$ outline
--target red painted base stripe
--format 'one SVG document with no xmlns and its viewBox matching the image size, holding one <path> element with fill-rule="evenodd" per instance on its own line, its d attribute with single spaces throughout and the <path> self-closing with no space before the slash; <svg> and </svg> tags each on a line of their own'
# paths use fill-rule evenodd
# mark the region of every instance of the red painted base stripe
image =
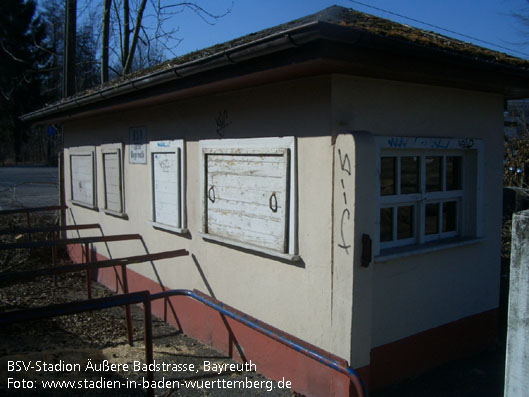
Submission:
<svg viewBox="0 0 529 397">
<path fill-rule="evenodd" d="M 333 370 L 239 323 L 224 316 L 204 305 L 189 298 L 180 296 L 153 301 L 152 308 L 153 313 L 186 334 L 225 353 L 230 357 L 240 360 L 251 361 L 257 365 L 258 372 L 274 380 L 291 380 L 294 390 L 307 396 L 348 396 L 354 393 L 348 377 Z M 452 360 L 478 352 L 491 344 L 497 337 L 498 309 L 472 316 L 372 349 L 370 365 L 356 370 L 369 390 L 377 390 Z M 127 273 L 130 292 L 148 290 L 152 293 L 164 291 L 159 284 L 129 269 Z M 121 281 L 121 271 L 117 268 L 100 269 L 94 276 L 100 283 L 117 292 L 122 292 Z M 83 258 L 80 246 L 69 246 L 70 257 L 74 262 L 81 262 Z M 339 358 L 321 350 L 324 354 L 335 359 Z M 97 255 L 98 260 L 107 260 L 103 256 Z"/>
<path fill-rule="evenodd" d="M 348 377 L 258 332 L 222 315 L 208 307 L 187 297 L 179 296 L 152 301 L 153 314 L 179 329 L 185 334 L 213 347 L 237 360 L 255 362 L 258 372 L 276 381 L 287 380 L 292 381 L 292 389 L 307 396 L 348 396 L 354 394 Z M 162 291 L 162 287 L 157 283 L 129 269 L 127 273 L 129 292 L 148 290 L 153 293 Z M 117 292 L 122 292 L 119 268 L 98 269 L 97 276 L 98 282 Z M 80 246 L 70 246 L 69 251 L 72 260 L 81 260 Z M 321 353 L 334 358 L 339 358 L 320 349 Z M 98 260 L 108 259 L 98 255 Z M 346 360 L 340 359 L 343 364 Z"/>
<path fill-rule="evenodd" d="M 422 332 L 394 342 L 372 349 L 371 354 L 371 366 L 370 386 L 371 390 L 378 390 L 400 381 L 458 358 L 469 356 L 483 350 L 494 342 L 497 336 L 498 324 L 498 308 L 482 313 L 464 318 L 448 324 Z"/>
</svg>

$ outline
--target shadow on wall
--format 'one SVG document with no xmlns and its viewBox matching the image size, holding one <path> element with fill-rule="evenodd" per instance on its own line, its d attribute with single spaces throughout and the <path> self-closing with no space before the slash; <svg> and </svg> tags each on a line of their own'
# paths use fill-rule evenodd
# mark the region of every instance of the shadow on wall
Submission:
<svg viewBox="0 0 529 397">
<path fill-rule="evenodd" d="M 228 338 L 228 352 L 229 357 L 239 356 L 243 362 L 247 362 L 244 351 L 236 337 L 225 315 L 218 313 L 227 332 Z M 163 304 L 163 321 L 167 323 L 171 323 L 175 324 L 179 332 L 183 332 L 183 328 L 174 305 L 170 298 L 165 298 Z M 114 284 L 111 289 L 118 294 L 127 289 L 123 276 L 117 266 L 113 266 L 113 280 Z M 204 272 L 204 271 L 197 257 L 193 253 L 191 256 L 194 264 L 210 296 L 216 299 L 216 295 Z M 89 252 L 91 260 L 99 260 L 114 259 L 108 242 L 104 242 L 105 246 L 105 250 L 104 255 L 98 253 L 96 248 L 92 243 Z M 159 286 L 160 291 L 166 291 L 172 289 L 165 286 L 161 276 L 154 262 L 151 259 L 150 264 L 155 277 L 155 281 Z M 84 247 L 81 246 L 80 253 L 70 250 L 70 254 L 75 257 L 74 261 L 79 262 L 86 260 L 86 253 Z M 91 271 L 91 279 L 98 280 L 99 273 L 100 269 L 95 269 Z M 150 254 L 148 247 L 143 238 L 139 238 L 146 254 Z M 72 224 L 77 225 L 73 212 L 69 210 L 70 217 Z M 82 237 L 80 231 L 77 229 L 77 237 Z M 105 235 L 101 227 L 99 227 L 101 235 Z M 157 291 L 151 291 L 152 294 Z"/>
<path fill-rule="evenodd" d="M 234 357 L 233 353 L 233 347 L 234 345 L 239 356 L 243 362 L 248 362 L 245 356 L 242 348 L 236 338 L 226 318 L 223 314 L 219 313 L 223 323 L 228 333 L 228 343 L 229 349 L 228 353 L 229 357 Z M 208 281 L 200 264 L 198 260 L 194 254 L 191 254 L 194 263 L 207 289 L 210 296 L 216 299 L 217 298 L 211 286 Z"/>
</svg>

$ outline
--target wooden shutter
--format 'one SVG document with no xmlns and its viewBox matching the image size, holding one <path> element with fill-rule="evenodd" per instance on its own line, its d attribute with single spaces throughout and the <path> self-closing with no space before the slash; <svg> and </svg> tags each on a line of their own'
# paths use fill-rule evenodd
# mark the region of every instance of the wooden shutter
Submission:
<svg viewBox="0 0 529 397">
<path fill-rule="evenodd" d="M 123 212 L 122 186 L 121 169 L 121 152 L 119 149 L 114 152 L 103 153 L 104 180 L 105 192 L 105 208 L 111 211 L 119 213 Z"/>
<path fill-rule="evenodd" d="M 205 153 L 206 179 L 205 193 L 206 211 L 206 233 L 242 242 L 283 252 L 288 252 L 289 198 L 290 153 L 288 149 L 268 150 L 264 153 L 241 150 L 241 153 L 223 153 L 221 149 L 210 153 Z"/>
<path fill-rule="evenodd" d="M 94 205 L 94 177 L 93 158 L 93 154 L 72 154 L 70 157 L 71 179 L 71 184 L 72 200 L 92 206 Z"/>
</svg>

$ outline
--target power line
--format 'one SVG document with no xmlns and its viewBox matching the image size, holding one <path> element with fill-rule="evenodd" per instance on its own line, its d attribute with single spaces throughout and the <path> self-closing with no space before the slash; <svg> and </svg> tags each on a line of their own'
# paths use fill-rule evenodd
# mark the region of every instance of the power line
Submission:
<svg viewBox="0 0 529 397">
<path fill-rule="evenodd" d="M 355 3 L 363 6 L 383 12 L 402 18 L 422 24 L 436 29 L 440 30 L 482 43 L 513 52 L 529 57 L 529 53 L 527 53 L 507 47 L 494 43 L 471 36 L 451 30 L 432 24 L 416 19 L 390 11 L 367 4 L 354 0 L 348 0 L 352 3 Z"/>
</svg>

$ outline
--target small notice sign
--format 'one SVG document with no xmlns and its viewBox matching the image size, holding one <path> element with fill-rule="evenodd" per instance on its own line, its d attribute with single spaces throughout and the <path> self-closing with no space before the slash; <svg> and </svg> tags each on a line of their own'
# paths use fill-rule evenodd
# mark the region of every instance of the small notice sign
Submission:
<svg viewBox="0 0 529 397">
<path fill-rule="evenodd" d="M 142 126 L 140 127 L 131 127 L 129 130 L 129 164 L 147 164 L 146 132 L 146 127 Z"/>
</svg>

